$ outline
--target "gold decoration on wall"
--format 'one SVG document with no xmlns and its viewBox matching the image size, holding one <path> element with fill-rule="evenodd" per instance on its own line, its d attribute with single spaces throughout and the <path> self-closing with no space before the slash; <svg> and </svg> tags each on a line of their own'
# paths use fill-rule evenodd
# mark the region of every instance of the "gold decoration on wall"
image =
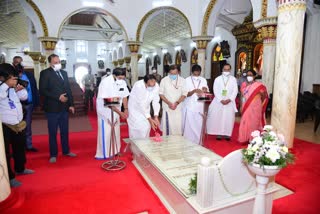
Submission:
<svg viewBox="0 0 320 214">
<path fill-rule="evenodd" d="M 40 10 L 36 4 L 31 0 L 26 0 L 26 2 L 30 5 L 37 15 L 41 23 L 43 31 L 43 34 L 46 38 L 49 34 L 48 33 L 48 28 L 45 20 Z"/>
<path fill-rule="evenodd" d="M 262 0 L 261 5 L 262 3 L 261 10 L 261 16 L 262 18 L 266 18 L 267 16 L 267 10 L 268 4 L 268 0 Z"/>
<path fill-rule="evenodd" d="M 43 63 L 47 63 L 46 62 L 47 57 L 45 55 L 41 55 L 39 60 L 41 64 L 42 63 L 43 65 Z"/>
<path fill-rule="evenodd" d="M 118 61 L 112 61 L 112 63 L 116 68 L 118 65 Z"/>
<path fill-rule="evenodd" d="M 142 28 L 146 21 L 153 13 L 157 11 L 161 11 L 166 9 L 168 10 L 172 10 L 178 13 L 182 16 L 184 17 L 188 24 L 188 26 L 190 30 L 190 34 L 192 37 L 192 29 L 190 23 L 188 19 L 183 12 L 176 8 L 167 6 L 162 6 L 164 7 L 158 7 L 151 10 L 147 13 L 144 16 L 140 21 L 138 25 L 138 26 L 136 34 L 136 41 L 140 41 L 141 33 Z"/>
<path fill-rule="evenodd" d="M 306 10 L 306 1 L 304 0 L 289 1 L 279 0 L 278 3 L 279 3 L 278 8 L 278 13 L 289 11 L 296 10 Z"/>
<path fill-rule="evenodd" d="M 137 53 L 139 50 L 140 45 L 142 44 L 141 42 L 133 41 L 127 41 L 127 46 L 128 44 L 129 49 L 131 52 L 132 53 Z"/>
<path fill-rule="evenodd" d="M 208 30 L 209 19 L 212 11 L 216 3 L 216 0 L 211 0 L 208 5 L 208 6 L 204 15 L 202 24 L 201 33 L 202 35 L 206 35 L 208 34 L 207 30 Z"/>
<path fill-rule="evenodd" d="M 26 52 L 25 54 L 29 55 L 31 57 L 34 62 L 39 62 L 41 56 L 41 52 Z"/>
<path fill-rule="evenodd" d="M 121 67 L 124 63 L 124 59 L 118 59 L 118 62 Z"/>
<path fill-rule="evenodd" d="M 212 39 L 212 37 L 210 36 L 195 36 L 197 37 L 192 37 L 192 40 L 196 43 L 197 47 L 197 49 L 206 49 L 206 48 L 208 44 Z"/>
<path fill-rule="evenodd" d="M 57 43 L 58 39 L 59 38 L 51 37 L 39 37 L 38 39 L 41 41 L 42 45 L 43 48 L 48 51 L 52 51 L 55 50 L 55 47 Z"/>
<path fill-rule="evenodd" d="M 124 56 L 124 60 L 126 64 L 129 64 L 131 61 L 131 57 L 129 56 L 125 57 Z"/>
<path fill-rule="evenodd" d="M 275 25 L 271 25 L 269 26 L 262 26 L 262 27 L 258 29 L 259 34 L 260 32 L 261 37 L 263 40 L 268 39 L 276 39 L 277 33 L 277 26 Z"/>
</svg>

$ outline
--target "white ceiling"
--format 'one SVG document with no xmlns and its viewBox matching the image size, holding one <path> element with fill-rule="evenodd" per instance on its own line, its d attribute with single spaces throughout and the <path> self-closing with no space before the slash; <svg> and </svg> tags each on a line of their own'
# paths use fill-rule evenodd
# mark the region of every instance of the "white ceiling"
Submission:
<svg viewBox="0 0 320 214">
<path fill-rule="evenodd" d="M 145 30 L 143 36 L 143 43 L 142 50 L 146 51 L 150 51 L 152 50 L 170 45 L 174 45 L 178 42 L 187 38 L 191 38 L 191 31 L 188 24 L 187 20 L 179 13 L 174 10 L 170 9 L 166 9 L 159 11 L 156 15 L 152 17 Z"/>
<path fill-rule="evenodd" d="M 1 25 L 0 34 L 0 45 L 5 48 L 15 48 L 19 46 L 28 42 L 28 27 L 27 18 L 23 11 L 24 11 L 20 4 L 17 0 L 0 0 L 0 27 Z"/>
</svg>

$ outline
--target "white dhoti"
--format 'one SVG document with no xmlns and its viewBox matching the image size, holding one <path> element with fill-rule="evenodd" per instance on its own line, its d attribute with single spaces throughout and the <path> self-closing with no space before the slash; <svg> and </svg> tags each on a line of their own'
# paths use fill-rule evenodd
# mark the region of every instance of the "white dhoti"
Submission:
<svg viewBox="0 0 320 214">
<path fill-rule="evenodd" d="M 144 117 L 137 120 L 132 119 L 133 117 L 134 116 L 130 115 L 128 120 L 129 134 L 129 138 L 137 139 L 142 138 L 149 138 L 150 134 L 151 127 L 149 121 Z"/>
<path fill-rule="evenodd" d="M 199 113 L 201 112 L 194 112 L 186 109 L 183 113 L 184 114 L 183 119 L 184 117 L 183 126 L 183 136 L 187 139 L 194 143 L 199 144 L 200 144 L 201 135 L 203 120 L 203 116 Z"/>
<path fill-rule="evenodd" d="M 176 110 L 167 109 L 169 110 L 167 110 L 163 109 L 162 119 L 161 123 L 162 125 L 162 129 L 163 135 L 182 135 L 182 111 L 181 107 L 177 107 Z"/>
<path fill-rule="evenodd" d="M 220 103 L 215 99 L 213 100 L 209 107 L 208 113 L 207 124 L 207 133 L 211 135 L 216 135 L 231 136 L 232 134 L 233 129 L 235 120 L 235 114 L 236 112 L 234 108 L 234 105 L 231 103 L 227 105 L 223 105 Z"/>
<path fill-rule="evenodd" d="M 118 154 L 120 151 L 120 145 L 121 147 L 120 140 L 120 131 L 119 120 L 115 125 L 115 151 L 112 151 L 111 146 L 111 126 L 108 121 L 105 121 L 102 117 L 98 117 L 98 133 L 97 146 L 95 158 L 98 159 L 105 159 L 111 157 L 115 154 Z"/>
</svg>

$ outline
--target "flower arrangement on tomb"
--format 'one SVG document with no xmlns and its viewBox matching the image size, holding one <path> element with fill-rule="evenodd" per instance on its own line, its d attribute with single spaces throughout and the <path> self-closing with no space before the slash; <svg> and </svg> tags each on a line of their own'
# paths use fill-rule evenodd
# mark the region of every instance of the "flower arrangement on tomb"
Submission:
<svg viewBox="0 0 320 214">
<path fill-rule="evenodd" d="M 196 194 L 197 190 L 197 172 L 192 179 L 191 177 L 189 184 L 189 188 L 190 194 Z"/>
<path fill-rule="evenodd" d="M 273 131 L 273 127 L 270 125 L 265 125 L 262 132 L 257 130 L 251 133 L 252 140 L 250 142 L 247 148 L 242 150 L 243 156 L 243 161 L 248 164 L 256 164 L 263 168 L 263 166 L 278 166 L 279 168 L 283 168 L 290 164 L 294 162 L 294 155 L 288 150 L 283 134 L 277 134 Z"/>
</svg>

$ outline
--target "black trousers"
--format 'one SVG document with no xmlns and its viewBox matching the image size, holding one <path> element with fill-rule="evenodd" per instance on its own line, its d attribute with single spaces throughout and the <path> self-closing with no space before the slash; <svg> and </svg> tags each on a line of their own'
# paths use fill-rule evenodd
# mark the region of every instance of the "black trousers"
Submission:
<svg viewBox="0 0 320 214">
<path fill-rule="evenodd" d="M 6 126 L 6 125 L 2 124 L 3 130 L 3 134 L 4 140 L 7 165 L 9 177 L 10 180 L 16 177 L 14 172 L 22 172 L 25 170 L 26 158 L 25 152 L 26 138 L 25 130 L 19 133 L 16 133 Z M 12 171 L 10 160 L 12 156 L 14 161 L 14 171 L 13 170 Z M 11 148 L 10 150 L 10 146 L 11 144 Z"/>
<path fill-rule="evenodd" d="M 88 109 L 93 110 L 93 103 L 94 91 L 93 91 L 89 89 L 85 89 L 85 104 Z"/>
</svg>

